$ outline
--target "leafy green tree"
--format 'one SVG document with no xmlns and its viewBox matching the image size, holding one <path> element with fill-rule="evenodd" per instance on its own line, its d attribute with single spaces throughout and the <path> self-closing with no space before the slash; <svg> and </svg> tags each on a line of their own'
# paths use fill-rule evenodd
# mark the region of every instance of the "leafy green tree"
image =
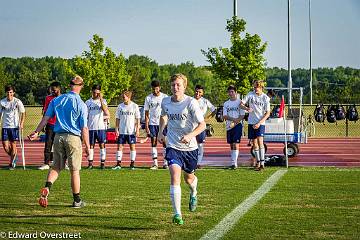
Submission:
<svg viewBox="0 0 360 240">
<path fill-rule="evenodd" d="M 247 32 L 243 38 L 240 34 L 245 31 L 246 21 L 235 16 L 227 22 L 226 30 L 231 33 L 231 48 L 210 48 L 206 51 L 202 50 L 202 52 L 208 60 L 211 65 L 211 70 L 222 80 L 219 86 L 219 91 L 225 91 L 229 84 L 234 84 L 238 89 L 239 93 L 246 94 L 251 87 L 251 82 L 256 79 L 265 79 L 265 58 L 263 57 L 266 47 L 266 43 L 261 43 L 261 39 L 257 34 L 251 35 Z"/>
<path fill-rule="evenodd" d="M 105 47 L 103 38 L 102 38 L 95 34 L 92 39 L 93 40 L 88 41 L 90 50 L 88 51 L 84 51 L 81 56 L 76 56 L 72 65 L 69 66 L 72 73 L 80 75 L 84 80 L 84 90 L 81 95 L 83 99 L 88 99 L 91 94 L 91 89 L 94 84 L 100 84 L 105 97 L 109 103 L 119 97 L 122 92 L 130 87 L 130 77 L 126 70 L 126 62 L 124 57 L 122 54 L 116 55 L 109 47 Z"/>
</svg>

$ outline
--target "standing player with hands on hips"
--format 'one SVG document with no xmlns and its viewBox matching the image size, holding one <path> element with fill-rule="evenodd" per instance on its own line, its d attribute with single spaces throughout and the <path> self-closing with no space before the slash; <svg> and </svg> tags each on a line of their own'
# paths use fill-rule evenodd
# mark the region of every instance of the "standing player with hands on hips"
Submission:
<svg viewBox="0 0 360 240">
<path fill-rule="evenodd" d="M 241 108 L 249 112 L 248 123 L 248 138 L 253 140 L 253 144 L 255 156 L 257 163 L 255 170 L 259 171 L 264 169 L 265 157 L 265 150 L 263 140 L 264 135 L 265 131 L 265 120 L 269 117 L 270 113 L 270 98 L 263 92 L 264 86 L 264 81 L 260 80 L 254 80 L 253 85 L 254 91 L 249 92 L 242 100 L 240 104 Z"/>
<path fill-rule="evenodd" d="M 198 152 L 196 138 L 197 135 L 204 131 L 206 126 L 202 112 L 197 101 L 192 97 L 185 95 L 185 90 L 187 86 L 187 78 L 182 74 L 176 74 L 171 77 L 171 86 L 172 96 L 164 98 L 161 105 L 160 129 L 158 139 L 161 144 L 166 140 L 162 132 L 167 124 L 167 141 L 166 158 L 168 162 L 171 180 L 170 191 L 170 195 L 174 214 L 173 219 L 173 223 L 181 225 L 184 223 L 181 213 L 181 171 L 184 170 L 184 179 L 190 188 L 190 192 L 189 211 L 195 211 L 197 204 L 197 187 L 198 179 L 194 174 L 197 164 Z"/>
</svg>

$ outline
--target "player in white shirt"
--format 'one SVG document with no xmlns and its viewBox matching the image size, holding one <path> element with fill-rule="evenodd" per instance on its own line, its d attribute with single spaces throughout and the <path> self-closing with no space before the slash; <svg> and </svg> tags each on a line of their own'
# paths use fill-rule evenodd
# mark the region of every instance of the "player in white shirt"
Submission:
<svg viewBox="0 0 360 240">
<path fill-rule="evenodd" d="M 241 140 L 243 125 L 242 123 L 245 115 L 245 111 L 240 108 L 240 104 L 241 100 L 238 97 L 236 87 L 232 85 L 230 85 L 227 90 L 228 91 L 229 99 L 224 103 L 223 110 L 223 116 L 226 121 L 227 139 L 227 143 L 230 144 L 231 156 L 231 168 L 236 169 L 238 165 L 237 164 L 239 153 L 239 144 Z"/>
<path fill-rule="evenodd" d="M 151 81 L 152 93 L 148 95 L 145 99 L 144 105 L 145 117 L 145 129 L 147 134 L 151 139 L 151 151 L 153 162 L 153 166 L 149 169 L 156 170 L 158 167 L 158 163 L 157 142 L 157 138 L 159 130 L 159 126 L 161 111 L 161 103 L 164 98 L 169 96 L 159 91 L 161 90 L 160 85 L 160 81 L 156 80 Z M 164 142 L 163 147 L 163 158 L 164 156 L 163 168 L 166 169 L 167 167 L 167 162 L 165 158 L 166 152 L 166 146 Z"/>
<path fill-rule="evenodd" d="M 174 214 L 173 219 L 173 223 L 182 225 L 184 223 L 181 214 L 181 171 L 184 170 L 184 179 L 190 188 L 190 192 L 189 211 L 195 211 L 197 204 L 197 185 L 198 179 L 194 174 L 197 164 L 198 151 L 197 147 L 196 136 L 204 131 L 206 124 L 198 103 L 195 99 L 189 96 L 185 95 L 185 91 L 187 84 L 187 78 L 182 74 L 176 74 L 171 77 L 171 86 L 172 96 L 164 98 L 161 105 L 160 129 L 158 139 L 161 144 L 166 140 L 162 132 L 167 124 L 167 141 L 166 158 L 168 162 L 171 177 L 170 194 Z"/>
<path fill-rule="evenodd" d="M 101 89 L 101 85 L 94 85 L 92 88 L 92 97 L 85 102 L 88 109 L 88 121 L 89 135 L 90 149 L 88 159 L 88 169 L 93 169 L 94 151 L 94 147 L 97 140 L 100 148 L 100 160 L 101 162 L 100 169 L 105 169 L 106 153 L 106 149 L 105 145 L 106 141 L 106 136 L 107 122 L 110 114 L 108 109 L 106 100 L 102 96 Z"/>
<path fill-rule="evenodd" d="M 254 91 L 249 92 L 242 100 L 240 104 L 241 108 L 246 110 L 249 112 L 248 123 L 248 135 L 249 139 L 253 139 L 254 150 L 255 156 L 257 163 L 255 170 L 259 171 L 260 170 L 264 169 L 265 157 L 265 150 L 263 142 L 263 138 L 265 131 L 265 120 L 269 117 L 270 113 L 270 98 L 263 92 L 264 86 L 264 81 L 258 80 L 254 80 L 253 85 Z"/>
<path fill-rule="evenodd" d="M 18 159 L 16 143 L 19 139 L 19 129 L 22 130 L 24 125 L 25 115 L 25 109 L 23 104 L 20 99 L 14 97 L 15 91 L 14 87 L 10 85 L 5 87 L 6 97 L 1 100 L 0 103 L 1 106 L 0 113 L 2 120 L 2 141 L 3 147 L 5 151 L 10 157 L 9 170 L 13 170 L 16 166 L 16 163 Z"/>
<path fill-rule="evenodd" d="M 124 144 L 128 143 L 130 147 L 130 158 L 131 162 L 130 165 L 130 169 L 135 169 L 136 150 L 135 146 L 136 142 L 136 137 L 139 137 L 140 123 L 140 112 L 139 108 L 137 104 L 131 101 L 132 93 L 131 91 L 125 91 L 122 95 L 124 102 L 118 105 L 116 112 L 116 125 L 115 130 L 117 138 L 118 136 L 117 143 L 117 151 L 116 158 L 117 162 L 116 166 L 111 169 L 116 170 L 121 170 L 121 164 L 123 153 Z"/>
<path fill-rule="evenodd" d="M 216 114 L 216 109 L 212 103 L 207 99 L 203 97 L 204 93 L 204 87 L 200 85 L 196 85 L 195 88 L 194 98 L 198 101 L 200 107 L 201 113 L 202 111 L 205 120 L 207 120 L 212 117 Z M 198 159 L 197 168 L 201 168 L 201 163 L 203 159 L 204 151 L 204 145 L 206 137 L 206 131 L 204 130 L 203 132 L 196 136 L 199 152 Z M 207 114 L 209 108 L 210 112 Z"/>
</svg>

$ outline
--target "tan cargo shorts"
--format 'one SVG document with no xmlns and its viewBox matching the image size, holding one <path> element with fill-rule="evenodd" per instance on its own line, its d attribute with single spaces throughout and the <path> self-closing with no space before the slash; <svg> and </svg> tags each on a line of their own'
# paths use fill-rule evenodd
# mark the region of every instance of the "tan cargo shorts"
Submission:
<svg viewBox="0 0 360 240">
<path fill-rule="evenodd" d="M 67 162 L 70 171 L 75 171 L 81 169 L 82 155 L 82 144 L 80 136 L 78 136 L 68 133 L 56 133 L 55 136 L 53 146 L 53 164 L 51 168 L 61 170 L 65 169 L 65 163 Z"/>
</svg>

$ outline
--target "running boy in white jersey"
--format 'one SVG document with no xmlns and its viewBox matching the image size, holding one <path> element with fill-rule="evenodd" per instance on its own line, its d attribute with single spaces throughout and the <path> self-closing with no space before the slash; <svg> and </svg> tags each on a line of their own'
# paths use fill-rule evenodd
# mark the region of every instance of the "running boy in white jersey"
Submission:
<svg viewBox="0 0 360 240">
<path fill-rule="evenodd" d="M 229 100 L 224 103 L 223 110 L 223 116 L 226 121 L 227 139 L 227 143 L 230 144 L 231 154 L 231 169 L 236 169 L 238 165 L 237 166 L 237 161 L 239 154 L 239 144 L 241 139 L 242 133 L 242 121 L 245 115 L 245 111 L 240 108 L 240 99 L 238 99 L 237 91 L 235 86 L 231 85 L 227 89 L 229 97 Z"/>
<path fill-rule="evenodd" d="M 9 170 L 13 170 L 16 166 L 16 163 L 18 159 L 16 143 L 19 139 L 19 129 L 22 130 L 23 128 L 25 117 L 25 109 L 23 104 L 20 99 L 14 97 L 15 92 L 15 88 L 11 85 L 5 86 L 6 97 L 0 101 L 1 108 L 0 110 L 0 114 L 2 118 L 2 144 L 5 151 L 10 157 Z"/>
<path fill-rule="evenodd" d="M 136 137 L 139 137 L 140 123 L 140 111 L 138 105 L 131 101 L 132 93 L 131 91 L 125 91 L 122 95 L 124 102 L 120 104 L 117 108 L 116 113 L 116 125 L 115 130 L 117 138 L 118 136 L 117 143 L 117 151 L 116 158 L 117 162 L 116 166 L 111 169 L 116 170 L 121 170 L 121 164 L 123 153 L 124 144 L 128 143 L 130 147 L 130 158 L 131 162 L 130 165 L 130 169 L 135 169 L 136 150 L 135 146 L 136 142 Z"/>
<path fill-rule="evenodd" d="M 254 91 L 249 92 L 240 103 L 241 108 L 246 110 L 249 112 L 248 123 L 248 135 L 249 139 L 253 139 L 254 150 L 255 156 L 257 163 L 255 170 L 259 171 L 260 170 L 264 169 L 265 155 L 265 150 L 263 142 L 263 138 L 265 131 L 265 120 L 269 117 L 270 113 L 270 99 L 263 91 L 264 85 L 264 81 L 258 80 L 254 80 L 253 85 Z"/>
<path fill-rule="evenodd" d="M 159 126 L 161 111 L 161 103 L 163 99 L 168 96 L 160 91 L 160 82 L 156 80 L 151 82 L 152 94 L 148 95 L 145 99 L 144 105 L 145 115 L 145 127 L 147 134 L 151 139 L 151 150 L 153 162 L 153 166 L 149 169 L 156 170 L 158 167 L 158 158 L 157 147 L 157 138 L 159 130 Z M 167 162 L 165 158 L 166 148 L 165 143 L 163 146 L 163 153 L 164 159 L 163 168 L 166 169 L 167 167 Z"/>
<path fill-rule="evenodd" d="M 100 149 L 100 160 L 101 162 L 100 169 L 105 169 L 106 153 L 105 143 L 106 141 L 106 137 L 107 119 L 110 114 L 108 109 L 106 100 L 102 96 L 101 89 L 101 85 L 94 85 L 92 88 L 92 97 L 85 102 L 88 109 L 88 121 L 89 135 L 90 149 L 88 159 L 88 169 L 92 169 L 93 167 L 94 151 L 94 147 L 97 139 Z"/>
<path fill-rule="evenodd" d="M 203 115 L 205 120 L 206 120 L 212 117 L 216 114 L 216 109 L 212 104 L 210 101 L 203 97 L 204 93 L 204 87 L 200 85 L 196 85 L 195 88 L 195 92 L 194 97 L 198 102 Z M 204 153 L 204 144 L 206 137 L 206 132 L 205 130 L 196 136 L 197 143 L 198 145 L 198 149 L 199 153 L 198 158 L 197 168 L 200 168 Z M 209 108 L 210 112 L 207 114 Z"/>
<path fill-rule="evenodd" d="M 173 223 L 182 225 L 184 223 L 181 214 L 181 170 L 184 170 L 184 179 L 190 188 L 190 192 L 189 211 L 195 211 L 197 204 L 197 184 L 198 180 L 194 173 L 197 165 L 197 160 L 198 152 L 196 138 L 197 135 L 204 131 L 206 124 L 198 103 L 195 99 L 189 96 L 185 95 L 185 91 L 187 84 L 187 78 L 182 74 L 176 74 L 171 77 L 171 86 L 172 96 L 164 98 L 161 105 L 161 113 L 159 135 L 159 142 L 162 143 L 166 140 L 162 132 L 167 124 L 167 141 L 166 158 L 168 162 L 171 177 L 170 194 L 174 214 L 173 219 Z"/>
</svg>

